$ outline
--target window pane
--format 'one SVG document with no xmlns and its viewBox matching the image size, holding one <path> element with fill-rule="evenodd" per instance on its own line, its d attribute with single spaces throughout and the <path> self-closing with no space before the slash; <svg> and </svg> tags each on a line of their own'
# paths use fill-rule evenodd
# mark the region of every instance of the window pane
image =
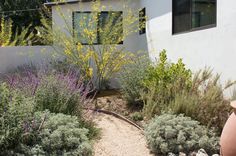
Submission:
<svg viewBox="0 0 236 156">
<path fill-rule="evenodd" d="M 96 44 L 98 43 L 97 38 L 97 22 L 96 17 L 97 19 L 97 13 L 85 12 L 78 12 L 74 13 L 73 26 L 74 24 L 74 34 L 77 39 L 78 37 L 78 41 L 82 43 L 83 44 Z"/>
<path fill-rule="evenodd" d="M 146 33 L 146 10 L 144 7 L 139 13 L 139 34 L 143 34 Z"/>
<path fill-rule="evenodd" d="M 174 33 L 183 32 L 191 29 L 191 22 L 190 5 L 190 0 L 173 0 L 173 31 Z"/>
<path fill-rule="evenodd" d="M 116 44 L 120 43 L 123 39 L 123 21 L 122 12 L 116 11 L 111 11 L 109 12 L 103 12 L 99 13 L 99 24 L 98 35 L 98 39 L 100 44 Z"/>
<path fill-rule="evenodd" d="M 216 22 L 216 0 L 193 0 L 192 7 L 192 28 L 195 28 L 209 25 L 217 23 Z"/>
</svg>

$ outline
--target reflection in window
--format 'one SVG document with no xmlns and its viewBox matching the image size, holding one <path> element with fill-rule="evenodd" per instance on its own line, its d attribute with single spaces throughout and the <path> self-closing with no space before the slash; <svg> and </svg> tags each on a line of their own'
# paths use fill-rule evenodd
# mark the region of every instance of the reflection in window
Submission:
<svg viewBox="0 0 236 156">
<path fill-rule="evenodd" d="M 192 27 L 195 28 L 209 25 L 217 23 L 216 22 L 216 1 L 212 0 L 193 0 L 192 7 Z"/>
<path fill-rule="evenodd" d="M 190 31 L 196 29 L 202 28 L 208 26 L 214 26 L 216 23 L 216 0 L 173 0 L 173 33 L 177 33 L 181 32 Z"/>
<path fill-rule="evenodd" d="M 80 43 L 85 44 L 90 44 L 87 42 L 90 42 L 94 44 L 96 44 L 98 43 L 97 34 L 98 25 L 96 21 L 97 16 L 98 15 L 90 12 L 77 12 L 73 14 L 73 21 L 74 35 L 78 38 Z M 93 32 L 94 36 L 89 36 L 86 34 L 86 30 L 89 30 L 92 34 Z"/>
<path fill-rule="evenodd" d="M 77 39 L 83 44 L 118 44 L 122 43 L 123 37 L 123 21 L 122 12 L 118 11 L 111 11 L 109 12 L 74 12 L 73 15 L 73 24 L 74 34 Z M 89 32 L 91 33 L 86 33 Z"/>
<path fill-rule="evenodd" d="M 174 32 L 182 32 L 190 29 L 190 0 L 174 0 L 173 7 L 174 7 L 173 16 L 174 28 Z"/>
</svg>

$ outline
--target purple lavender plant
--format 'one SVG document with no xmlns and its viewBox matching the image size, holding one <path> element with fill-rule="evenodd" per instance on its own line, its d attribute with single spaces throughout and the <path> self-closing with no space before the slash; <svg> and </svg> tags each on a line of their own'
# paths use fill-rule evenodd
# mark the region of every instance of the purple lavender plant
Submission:
<svg viewBox="0 0 236 156">
<path fill-rule="evenodd" d="M 92 81 L 88 81 L 86 82 L 84 78 L 80 76 L 79 72 L 75 70 L 71 70 L 69 69 L 67 73 L 61 72 L 54 70 L 42 68 L 36 72 L 27 69 L 20 74 L 14 74 L 6 75 L 6 81 L 12 90 L 17 90 L 22 93 L 28 97 L 35 97 L 37 109 L 41 111 L 47 109 L 53 112 L 58 113 L 73 114 L 73 112 L 77 112 L 78 108 L 80 108 L 91 101 L 91 97 L 88 98 L 91 93 L 95 90 L 93 87 Z"/>
</svg>

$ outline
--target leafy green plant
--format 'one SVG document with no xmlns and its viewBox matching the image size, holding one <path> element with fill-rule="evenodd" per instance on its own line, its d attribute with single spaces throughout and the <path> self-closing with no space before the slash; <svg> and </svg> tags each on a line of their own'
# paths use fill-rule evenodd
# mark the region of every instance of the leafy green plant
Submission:
<svg viewBox="0 0 236 156">
<path fill-rule="evenodd" d="M 224 91 L 236 83 L 229 81 L 224 87 L 220 83 L 220 75 L 216 74 L 214 76 L 213 71 L 207 68 L 198 72 L 194 75 L 192 83 L 191 88 L 188 92 L 180 92 L 171 103 L 169 108 L 173 113 L 178 114 L 182 113 L 200 122 L 204 125 L 217 128 L 220 133 L 225 123 L 228 118 L 231 111 L 230 104 L 229 106 L 229 101 L 224 98 Z"/>
<path fill-rule="evenodd" d="M 42 5 L 47 1 L 43 0 L 6 0 L 8 1 L 3 0 L 5 1 L 0 1 L 0 11 L 2 12 L 0 16 L 6 18 L 7 20 L 10 19 L 12 20 L 12 30 L 15 34 L 16 32 L 20 33 L 24 31 L 24 27 L 29 29 L 24 33 L 28 34 L 32 34 L 30 41 L 33 45 L 42 45 L 43 43 L 39 40 L 38 36 L 38 32 L 37 32 L 35 27 L 39 27 L 43 25 L 40 21 L 42 12 L 46 12 L 45 11 L 47 8 Z M 26 11 L 22 11 L 10 12 L 8 11 L 21 10 L 28 10 L 30 9 L 34 9 L 36 10 Z M 50 10 L 49 7 L 48 10 Z"/>
<path fill-rule="evenodd" d="M 4 83 L 0 85 L 0 151 L 3 151 L 9 149 L 14 149 L 17 144 L 19 144 L 19 143 L 22 138 L 23 128 L 22 128 L 27 121 L 33 116 L 33 112 L 35 104 L 32 98 L 26 98 L 17 92 L 11 92 L 8 86 Z"/>
<path fill-rule="evenodd" d="M 143 116 L 141 112 L 136 112 L 132 114 L 131 115 L 132 120 L 137 121 L 139 121 L 143 120 Z"/>
<path fill-rule="evenodd" d="M 169 63 L 167 59 L 166 51 L 164 50 L 160 53 L 158 62 L 154 65 L 149 67 L 147 76 L 144 78 L 143 83 L 144 85 L 147 89 L 142 92 L 141 91 L 142 98 L 144 102 L 144 107 L 143 112 L 145 116 L 149 118 L 159 113 L 167 108 L 169 103 L 174 99 L 176 94 L 180 92 L 185 90 L 187 91 L 191 88 L 192 78 L 192 74 L 190 70 L 185 67 L 185 64 L 183 64 L 182 59 L 179 59 L 177 63 Z"/>
<path fill-rule="evenodd" d="M 2 17 L 0 21 L 0 47 L 10 46 L 21 45 L 27 45 L 29 40 L 33 37 L 32 33 L 29 33 L 29 27 L 25 28 L 23 26 L 22 30 L 20 34 L 16 31 L 16 33 L 13 32 L 12 27 L 12 20 L 8 19 L 9 20 L 6 20 Z"/>
<path fill-rule="evenodd" d="M 205 127 L 200 125 L 198 121 L 195 121 L 188 117 L 184 117 L 183 115 L 177 115 L 163 114 L 152 119 L 145 129 L 145 133 L 147 140 L 149 146 L 154 153 L 158 155 L 166 155 L 170 152 L 176 153 L 183 152 L 188 154 L 193 151 L 198 149 L 203 148 L 209 153 L 213 154 L 219 152 L 219 139 L 213 131 L 209 130 Z"/>
<path fill-rule="evenodd" d="M 151 64 L 149 59 L 146 55 L 142 55 L 140 56 L 136 56 L 132 57 L 132 59 L 131 63 L 125 66 L 121 71 L 119 77 L 119 82 L 121 86 L 121 91 L 124 97 L 128 102 L 130 105 L 134 105 L 141 104 L 142 106 L 142 101 L 140 92 L 145 88 L 143 83 L 143 79 L 147 76 L 148 73 L 147 70 Z"/>
</svg>

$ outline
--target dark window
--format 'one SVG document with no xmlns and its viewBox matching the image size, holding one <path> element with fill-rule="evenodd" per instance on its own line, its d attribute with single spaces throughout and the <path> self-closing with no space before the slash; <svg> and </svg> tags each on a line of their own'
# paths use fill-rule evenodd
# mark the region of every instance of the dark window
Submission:
<svg viewBox="0 0 236 156">
<path fill-rule="evenodd" d="M 143 9 L 139 11 L 139 32 L 140 36 L 141 34 L 145 34 L 146 32 L 146 10 L 144 7 Z"/>
<path fill-rule="evenodd" d="M 173 33 L 177 33 L 191 31 L 196 30 L 213 27 L 216 26 L 216 0 L 173 0 Z"/>
<path fill-rule="evenodd" d="M 191 28 L 190 15 L 190 0 L 173 0 L 174 4 L 173 2 L 173 21 L 174 25 L 173 29 L 174 33 L 186 31 L 190 29 Z"/>
<path fill-rule="evenodd" d="M 74 36 L 83 44 L 122 44 L 123 38 L 123 19 L 122 12 L 118 11 L 111 11 L 107 12 L 73 12 L 73 22 Z M 86 34 L 86 30 L 90 32 L 94 34 L 90 36 Z"/>
</svg>

